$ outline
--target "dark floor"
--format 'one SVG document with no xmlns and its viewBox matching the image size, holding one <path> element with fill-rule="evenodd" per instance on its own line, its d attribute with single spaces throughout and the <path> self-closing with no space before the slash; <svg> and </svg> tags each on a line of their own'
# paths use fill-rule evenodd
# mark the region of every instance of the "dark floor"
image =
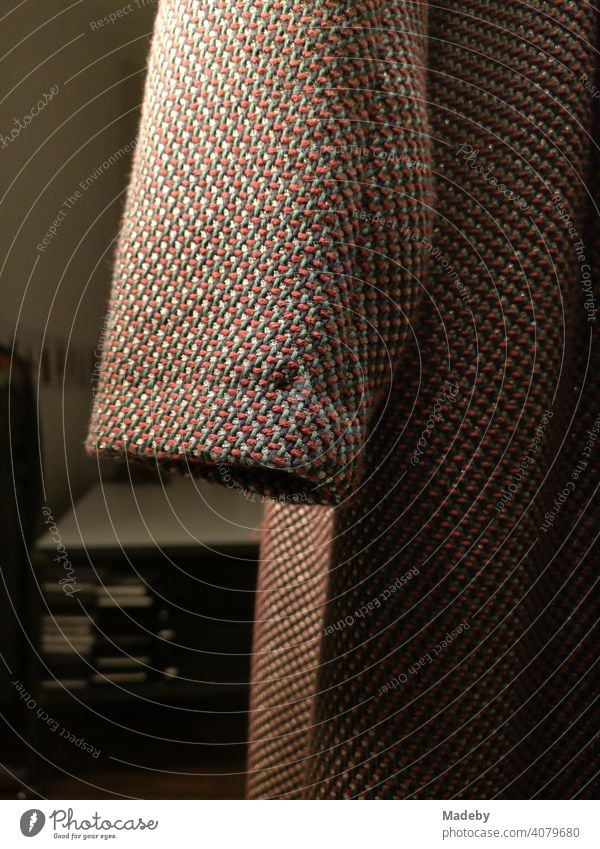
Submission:
<svg viewBox="0 0 600 849">
<path fill-rule="evenodd" d="M 244 712 L 184 714 L 166 722 L 161 714 L 152 721 L 151 712 L 127 709 L 108 718 L 84 712 L 55 710 L 52 715 L 61 726 L 95 747 L 96 757 L 62 736 L 45 722 L 39 720 L 34 710 L 27 712 L 28 726 L 19 728 L 7 720 L 0 745 L 0 798 L 95 799 L 244 799 L 247 728 L 247 718 Z"/>
<path fill-rule="evenodd" d="M 85 770 L 65 769 L 63 773 L 55 768 L 45 777 L 32 770 L 10 765 L 0 766 L 0 799 L 63 799 L 68 800 L 91 799 L 197 799 L 218 800 L 243 799 L 245 782 L 244 763 L 215 762 L 150 770 L 98 767 Z"/>
<path fill-rule="evenodd" d="M 58 776 L 39 787 L 42 794 L 47 799 L 116 799 L 125 798 L 160 799 L 240 799 L 244 797 L 245 777 L 243 771 L 243 763 L 238 765 L 238 774 L 209 774 L 225 772 L 223 766 L 216 763 L 204 765 L 202 769 L 190 767 L 161 772 L 156 772 L 122 769 L 112 771 L 104 769 L 92 770 L 76 777 Z M 235 765 L 227 764 L 226 770 L 235 773 Z"/>
</svg>

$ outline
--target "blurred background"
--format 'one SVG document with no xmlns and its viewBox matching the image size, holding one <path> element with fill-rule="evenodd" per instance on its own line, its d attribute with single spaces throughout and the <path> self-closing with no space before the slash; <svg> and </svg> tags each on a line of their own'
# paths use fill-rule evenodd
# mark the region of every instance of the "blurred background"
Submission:
<svg viewBox="0 0 600 849">
<path fill-rule="evenodd" d="M 259 500 L 184 478 L 170 479 L 86 457 L 83 446 L 108 299 L 113 252 L 135 143 L 156 2 L 100 0 L 13 0 L 0 3 L 0 250 L 1 528 L 0 647 L 1 689 L 0 798 L 239 798 L 243 796 L 252 618 L 261 505 Z"/>
</svg>

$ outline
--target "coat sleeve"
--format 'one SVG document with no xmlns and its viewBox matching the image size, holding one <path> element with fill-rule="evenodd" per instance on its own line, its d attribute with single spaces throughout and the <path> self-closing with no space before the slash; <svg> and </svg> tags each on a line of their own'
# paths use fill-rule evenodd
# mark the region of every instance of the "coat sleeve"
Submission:
<svg viewBox="0 0 600 849">
<path fill-rule="evenodd" d="M 424 84 L 426 4 L 324 1 L 307 4 L 284 0 L 162 0 L 156 19 L 140 129 L 117 251 L 109 311 L 87 445 L 88 451 L 140 460 L 286 499 L 337 505 L 361 482 L 361 450 L 378 410 L 401 377 L 402 353 L 421 284 L 421 239 L 428 230 L 430 173 Z"/>
</svg>

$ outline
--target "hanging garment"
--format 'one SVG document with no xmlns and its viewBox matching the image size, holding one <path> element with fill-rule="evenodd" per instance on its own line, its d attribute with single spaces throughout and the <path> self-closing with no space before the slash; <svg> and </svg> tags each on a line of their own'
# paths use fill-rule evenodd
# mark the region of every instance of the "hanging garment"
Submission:
<svg viewBox="0 0 600 849">
<path fill-rule="evenodd" d="M 252 798 L 581 798 L 591 793 L 593 711 L 591 590 L 595 574 L 599 437 L 597 316 L 598 148 L 597 12 L 591 4 L 571 0 L 425 3 L 162 0 L 158 10 L 139 137 L 118 249 L 101 374 L 88 439 L 89 450 L 241 486 L 271 497 L 265 513 L 254 642 L 248 795 Z"/>
</svg>

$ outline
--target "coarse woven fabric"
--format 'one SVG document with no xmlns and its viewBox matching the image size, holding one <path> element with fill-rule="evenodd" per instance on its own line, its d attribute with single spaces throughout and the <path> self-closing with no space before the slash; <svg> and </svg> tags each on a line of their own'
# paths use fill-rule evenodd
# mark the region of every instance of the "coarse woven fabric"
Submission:
<svg viewBox="0 0 600 849">
<path fill-rule="evenodd" d="M 241 486 L 274 497 L 265 514 L 254 647 L 248 796 L 252 798 L 582 798 L 593 794 L 593 584 L 597 566 L 598 406 L 597 286 L 598 218 L 598 14 L 585 2 L 313 2 L 162 0 L 156 20 L 140 133 L 118 248 L 103 359 L 88 440 L 88 449 Z"/>
</svg>

